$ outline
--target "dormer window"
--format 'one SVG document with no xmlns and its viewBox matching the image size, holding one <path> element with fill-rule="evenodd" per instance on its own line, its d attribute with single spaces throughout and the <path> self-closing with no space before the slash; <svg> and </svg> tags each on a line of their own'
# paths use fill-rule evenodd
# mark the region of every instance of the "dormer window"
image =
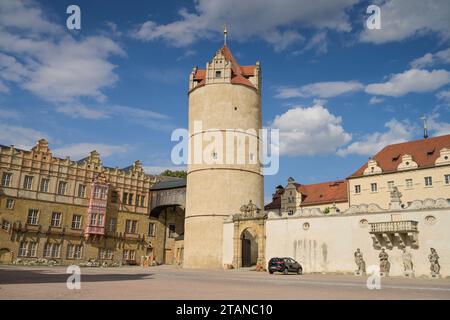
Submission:
<svg viewBox="0 0 450 320">
<path fill-rule="evenodd" d="M 427 155 L 429 156 L 433 155 L 433 154 L 435 150 L 434 148 L 432 149 L 431 149 L 427 151 Z"/>
<path fill-rule="evenodd" d="M 217 78 L 221 78 L 221 71 L 216 71 L 215 74 L 216 79 Z"/>
</svg>

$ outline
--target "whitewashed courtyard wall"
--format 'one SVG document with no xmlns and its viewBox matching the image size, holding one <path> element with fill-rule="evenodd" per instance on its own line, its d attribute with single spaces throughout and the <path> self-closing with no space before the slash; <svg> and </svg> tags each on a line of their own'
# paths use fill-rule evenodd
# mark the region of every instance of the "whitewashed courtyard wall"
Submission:
<svg viewBox="0 0 450 320">
<path fill-rule="evenodd" d="M 298 212 L 291 216 L 279 216 L 275 213 L 270 213 L 266 225 L 266 258 L 286 256 L 292 257 L 302 264 L 305 272 L 335 272 L 352 273 L 356 268 L 354 260 L 354 252 L 358 247 L 362 251 L 366 265 L 379 265 L 378 255 L 381 250 L 375 249 L 370 233 L 370 225 L 361 225 L 361 220 L 366 219 L 368 223 L 381 222 L 389 222 L 393 220 L 412 220 L 418 222 L 418 248 L 407 247 L 413 257 L 415 276 L 430 275 L 430 265 L 428 258 L 431 246 L 436 249 L 440 257 L 441 274 L 443 277 L 450 276 L 450 208 L 442 208 L 440 209 L 418 209 L 391 211 L 385 211 L 373 213 L 344 213 L 326 216 L 315 214 L 308 216 L 303 216 L 304 212 Z M 391 265 L 390 276 L 403 276 L 402 250 L 396 246 L 387 250 Z M 435 217 L 434 224 L 424 219 L 429 216 Z M 305 228 L 305 223 L 309 224 L 309 228 Z"/>
</svg>

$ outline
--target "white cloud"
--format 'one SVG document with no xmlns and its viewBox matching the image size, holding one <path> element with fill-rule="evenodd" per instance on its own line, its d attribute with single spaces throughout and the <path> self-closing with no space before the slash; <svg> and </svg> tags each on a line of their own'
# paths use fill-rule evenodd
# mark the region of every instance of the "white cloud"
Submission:
<svg viewBox="0 0 450 320">
<path fill-rule="evenodd" d="M 367 85 L 365 91 L 370 94 L 398 97 L 414 92 L 419 93 L 434 91 L 450 82 L 450 72 L 443 70 L 434 70 L 430 71 L 419 69 L 411 69 L 401 73 L 391 75 L 387 81 L 383 83 L 376 83 Z"/>
<path fill-rule="evenodd" d="M 174 46 L 181 47 L 187 46 L 201 39 L 208 39 L 220 37 L 220 25 L 225 21 L 229 24 L 230 38 L 240 40 L 247 40 L 251 38 L 259 38 L 265 40 L 277 50 L 282 50 L 294 43 L 302 41 L 303 37 L 298 29 L 303 28 L 328 29 L 340 32 L 347 32 L 351 30 L 351 26 L 346 10 L 355 4 L 358 0 L 336 0 L 332 1 L 322 0 L 311 1 L 303 0 L 255 0 L 251 1 L 231 0 L 226 1 L 218 0 L 196 0 L 194 4 L 194 12 L 189 12 L 185 9 L 180 10 L 178 20 L 164 24 L 160 24 L 151 20 L 144 22 L 131 32 L 132 37 L 145 41 L 152 41 L 161 39 Z"/>
<path fill-rule="evenodd" d="M 32 148 L 39 139 L 44 138 L 48 139 L 48 135 L 40 131 L 29 128 L 4 123 L 0 123 L 0 143 L 6 145 L 15 145 L 15 147 L 23 149 L 28 149 Z"/>
<path fill-rule="evenodd" d="M 450 8 L 448 0 L 435 0 L 431 1 L 415 0 L 388 0 L 381 3 L 381 30 L 373 30 L 365 29 L 360 36 L 360 41 L 379 44 L 407 39 L 412 37 L 429 33 L 435 33 L 444 41 L 450 40 Z"/>
<path fill-rule="evenodd" d="M 348 143 L 351 139 L 351 135 L 346 133 L 342 125 L 342 119 L 330 113 L 327 109 L 320 105 L 315 105 L 311 107 L 296 107 L 289 110 L 286 113 L 276 116 L 270 126 L 280 130 L 280 154 L 295 156 L 298 155 L 310 155 L 334 153 L 340 147 Z"/>
<path fill-rule="evenodd" d="M 384 125 L 388 130 L 384 132 L 375 132 L 367 135 L 358 141 L 352 143 L 346 147 L 338 150 L 337 154 L 341 156 L 345 156 L 349 154 L 353 154 L 373 156 L 375 154 L 387 145 L 397 143 L 404 142 L 412 139 L 415 129 L 409 124 L 405 122 L 401 122 L 395 119 L 392 119 Z"/>
<path fill-rule="evenodd" d="M 306 85 L 299 87 L 281 87 L 277 89 L 277 93 L 275 97 L 284 99 L 288 98 L 303 97 L 311 97 L 328 98 L 350 93 L 359 91 L 363 89 L 364 87 L 360 82 L 356 81 L 336 81 L 334 82 L 319 82 Z"/>
<path fill-rule="evenodd" d="M 440 121 L 438 120 L 439 116 L 440 115 L 436 113 L 428 119 L 428 129 L 432 132 L 434 136 L 438 136 L 450 134 L 450 123 L 448 122 Z"/>
<path fill-rule="evenodd" d="M 115 55 L 124 56 L 125 52 L 117 43 L 104 36 L 96 36 L 82 37 L 78 40 L 64 32 L 64 24 L 56 24 L 49 21 L 44 15 L 42 10 L 32 1 L 21 2 L 17 1 L 6 0 L 0 2 L 0 50 L 3 54 L 0 58 L 0 66 L 4 87 L 6 82 L 14 83 L 40 97 L 51 102 L 63 102 L 74 101 L 80 98 L 91 98 L 101 101 L 105 100 L 104 89 L 113 86 L 119 78 L 114 72 L 116 66 L 107 59 Z"/>
<path fill-rule="evenodd" d="M 73 144 L 59 148 L 53 150 L 53 154 L 60 157 L 66 157 L 68 156 L 74 159 L 81 159 L 89 155 L 91 151 L 95 150 L 100 153 L 101 158 L 106 158 L 114 154 L 121 153 L 126 153 L 130 149 L 128 145 L 114 145 L 98 143 L 77 143 Z"/>
<path fill-rule="evenodd" d="M 375 97 L 371 97 L 370 101 L 369 99 L 369 104 L 373 105 L 375 104 L 379 104 L 383 102 L 384 100 L 384 99 L 374 96 Z"/>
<path fill-rule="evenodd" d="M 450 48 L 447 49 L 439 51 L 434 54 L 430 53 L 427 53 L 423 56 L 416 59 L 411 62 L 411 66 L 414 68 L 418 69 L 423 68 L 437 64 L 450 64 Z"/>
<path fill-rule="evenodd" d="M 438 99 L 450 102 L 450 89 L 448 90 L 441 91 L 436 95 Z"/>
</svg>

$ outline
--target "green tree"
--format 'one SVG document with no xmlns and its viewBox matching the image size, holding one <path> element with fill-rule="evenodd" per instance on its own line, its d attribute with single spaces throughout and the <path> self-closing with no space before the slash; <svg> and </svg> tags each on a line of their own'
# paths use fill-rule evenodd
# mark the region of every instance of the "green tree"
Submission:
<svg viewBox="0 0 450 320">
<path fill-rule="evenodd" d="M 161 176 L 175 177 L 182 178 L 186 178 L 187 174 L 187 172 L 182 170 L 177 170 L 173 171 L 168 169 L 161 173 Z"/>
</svg>

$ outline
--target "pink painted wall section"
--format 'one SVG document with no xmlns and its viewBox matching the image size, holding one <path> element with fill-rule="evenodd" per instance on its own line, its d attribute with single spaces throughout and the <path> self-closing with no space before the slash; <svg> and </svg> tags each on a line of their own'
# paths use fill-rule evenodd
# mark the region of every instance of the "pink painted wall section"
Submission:
<svg viewBox="0 0 450 320">
<path fill-rule="evenodd" d="M 96 182 L 92 182 L 91 187 L 90 200 L 88 210 L 88 216 L 87 225 L 85 231 L 86 236 L 93 235 L 105 235 L 105 224 L 107 209 L 108 194 L 109 188 L 109 184 L 103 184 Z"/>
</svg>

